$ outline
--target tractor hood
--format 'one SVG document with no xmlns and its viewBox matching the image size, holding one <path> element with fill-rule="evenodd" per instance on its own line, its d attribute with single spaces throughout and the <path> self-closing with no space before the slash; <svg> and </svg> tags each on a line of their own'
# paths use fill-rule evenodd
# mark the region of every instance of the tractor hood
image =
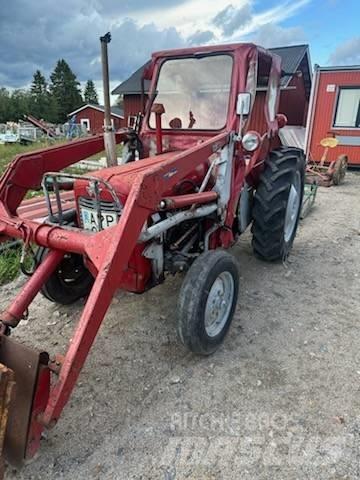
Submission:
<svg viewBox="0 0 360 480">
<path fill-rule="evenodd" d="M 147 170 L 151 170 L 156 165 L 174 157 L 179 152 L 171 152 L 123 165 L 107 168 L 92 173 L 89 176 L 101 179 L 110 184 L 122 201 L 126 199 L 134 183 L 140 174 Z M 74 189 L 75 191 L 75 197 L 83 196 L 85 197 L 89 197 L 88 188 L 89 182 L 86 178 L 76 180 Z M 100 196 L 105 200 L 110 200 L 109 195 L 103 189 Z"/>
<path fill-rule="evenodd" d="M 130 191 L 140 174 L 151 170 L 152 168 L 173 158 L 180 152 L 178 151 L 173 151 L 133 162 L 127 164 L 103 169 L 93 173 L 89 176 L 98 178 L 109 183 L 119 197 L 122 203 L 125 203 Z M 75 198 L 82 197 L 88 198 L 91 197 L 89 186 L 89 180 L 85 178 L 83 179 L 77 179 L 74 186 Z M 207 165 L 199 165 L 187 178 L 196 184 L 200 183 L 206 171 Z M 100 194 L 102 200 L 111 201 L 111 195 L 104 187 Z M 174 192 L 164 192 L 164 195 L 168 195 Z"/>
</svg>

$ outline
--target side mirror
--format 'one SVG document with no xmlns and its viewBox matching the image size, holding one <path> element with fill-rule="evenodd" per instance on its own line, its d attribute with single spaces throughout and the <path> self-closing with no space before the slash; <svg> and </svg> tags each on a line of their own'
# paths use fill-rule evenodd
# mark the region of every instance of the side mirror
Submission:
<svg viewBox="0 0 360 480">
<path fill-rule="evenodd" d="M 236 109 L 237 115 L 244 116 L 244 115 L 248 115 L 250 112 L 251 99 L 251 95 L 248 91 L 244 93 L 239 93 L 237 99 L 237 105 Z"/>
</svg>

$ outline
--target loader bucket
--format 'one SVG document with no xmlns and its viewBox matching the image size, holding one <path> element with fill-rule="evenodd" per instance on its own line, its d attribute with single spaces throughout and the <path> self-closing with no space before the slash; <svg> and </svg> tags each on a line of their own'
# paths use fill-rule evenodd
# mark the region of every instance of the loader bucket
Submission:
<svg viewBox="0 0 360 480">
<path fill-rule="evenodd" d="M 2 479 L 4 475 L 4 462 L 1 453 L 3 449 L 4 441 L 6 430 L 8 418 L 9 407 L 11 399 L 11 395 L 14 384 L 14 375 L 13 371 L 4 366 L 5 365 L 0 364 L 0 479 Z"/>
<path fill-rule="evenodd" d="M 17 467 L 21 466 L 24 460 L 33 456 L 38 448 L 43 427 L 38 420 L 40 415 L 44 410 L 48 401 L 50 385 L 50 371 L 47 365 L 49 360 L 48 354 L 44 352 L 37 352 L 12 340 L 8 336 L 0 335 L 0 373 L 9 372 L 13 388 L 11 392 L 9 387 L 4 389 L 1 382 L 0 398 L 1 412 L 0 437 L 3 441 L 2 460 L 4 458 L 11 464 Z"/>
</svg>

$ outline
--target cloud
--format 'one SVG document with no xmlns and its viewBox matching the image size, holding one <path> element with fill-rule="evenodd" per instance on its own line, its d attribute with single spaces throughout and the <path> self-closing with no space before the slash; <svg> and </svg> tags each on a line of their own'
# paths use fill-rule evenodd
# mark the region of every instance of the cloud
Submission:
<svg viewBox="0 0 360 480">
<path fill-rule="evenodd" d="M 187 42 L 191 45 L 200 45 L 209 43 L 210 41 L 215 39 L 215 36 L 213 31 L 207 30 L 203 31 L 197 30 L 194 34 L 189 37 L 188 36 Z"/>
<path fill-rule="evenodd" d="M 339 45 L 329 57 L 329 63 L 336 65 L 356 64 L 360 64 L 360 36 L 358 36 L 350 39 Z"/>
<path fill-rule="evenodd" d="M 150 57 L 152 51 L 184 46 L 184 39 L 174 27 L 160 28 L 153 23 L 140 25 L 131 18 L 117 17 L 113 14 L 108 16 L 102 15 L 96 8 L 96 0 L 78 0 L 75 7 L 72 0 L 62 0 L 61 4 L 54 0 L 49 0 L 47 9 L 39 6 L 40 2 L 28 3 L 24 0 L 9 3 L 9 8 L 0 15 L 0 37 L 1 53 L 0 60 L 1 84 L 19 88 L 30 83 L 33 72 L 38 68 L 48 76 L 59 58 L 65 58 L 81 81 L 91 78 L 96 79 L 101 78 L 101 69 L 99 57 L 100 47 L 99 37 L 110 29 L 112 33 L 112 41 L 109 47 L 111 77 L 122 80 Z M 118 2 L 112 2 L 113 6 Z"/>
<path fill-rule="evenodd" d="M 250 18 L 237 29 L 235 29 L 232 35 L 227 39 L 230 41 L 238 41 L 243 39 L 247 36 L 256 34 L 265 26 L 269 24 L 276 26 L 282 22 L 294 16 L 299 10 L 307 5 L 312 0 L 286 0 L 281 3 L 279 3 L 275 6 L 261 11 L 250 11 Z M 252 40 L 253 37 L 249 39 Z"/>
<path fill-rule="evenodd" d="M 268 44 L 270 38 L 276 38 L 278 43 L 289 43 L 300 37 L 300 30 L 295 27 L 286 30 L 278 25 L 269 26 L 293 15 L 310 0 L 286 0 L 274 7 L 261 9 L 251 0 L 236 0 L 236 4 L 202 0 L 132 0 L 64 0 L 49 0 L 45 2 L 21 0 L 7 2 L 7 8 L 2 10 L 0 16 L 0 86 L 23 87 L 31 82 L 33 72 L 38 68 L 48 77 L 57 60 L 63 58 L 68 62 L 80 81 L 84 81 L 90 78 L 96 81 L 101 80 L 100 49 L 99 36 L 110 30 L 113 36 L 109 49 L 111 79 L 115 82 L 122 81 L 149 58 L 153 51 L 202 44 L 259 39 L 259 43 Z"/>
<path fill-rule="evenodd" d="M 246 4 L 239 8 L 235 8 L 231 3 L 221 11 L 215 16 L 213 20 L 213 24 L 219 28 L 225 36 L 231 36 L 235 31 L 249 23 L 253 16 L 250 5 Z"/>
<path fill-rule="evenodd" d="M 305 41 L 306 37 L 305 33 L 301 27 L 290 27 L 286 28 L 272 23 L 268 23 L 260 27 L 257 32 L 252 38 L 253 42 L 261 46 L 268 48 L 294 44 L 301 43 Z"/>
<path fill-rule="evenodd" d="M 150 17 L 159 28 L 164 29 L 171 25 L 175 26 L 180 34 L 186 38 L 194 34 L 197 30 L 202 31 L 212 29 L 211 21 L 221 8 L 221 3 L 213 0 L 180 0 L 174 5 L 168 5 L 167 0 L 163 0 L 163 6 L 159 8 L 154 8 L 152 2 L 148 2 L 149 8 L 136 14 L 136 18 L 139 24 L 143 24 L 148 23 Z M 235 0 L 239 3 L 247 2 L 250 0 Z"/>
</svg>

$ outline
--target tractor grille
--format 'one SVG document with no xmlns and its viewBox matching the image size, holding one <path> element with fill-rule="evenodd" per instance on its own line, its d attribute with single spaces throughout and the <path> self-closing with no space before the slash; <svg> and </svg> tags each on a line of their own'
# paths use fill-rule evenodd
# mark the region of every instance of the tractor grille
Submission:
<svg viewBox="0 0 360 480">
<path fill-rule="evenodd" d="M 115 212 L 119 214 L 117 215 L 120 215 L 120 211 L 119 209 L 113 202 L 109 201 L 100 201 L 100 207 L 101 211 L 108 212 Z M 95 199 L 92 199 L 83 197 L 79 197 L 78 201 L 78 205 L 87 208 L 96 210 L 97 206 L 97 203 Z"/>
<path fill-rule="evenodd" d="M 105 214 L 109 212 L 113 213 L 115 212 L 119 218 L 120 216 L 121 210 L 116 206 L 114 202 L 101 200 L 100 203 L 100 210 L 102 214 Z M 83 197 L 79 197 L 78 200 L 78 204 L 79 208 L 84 207 L 82 208 L 90 209 L 96 211 L 97 211 L 97 203 L 96 199 L 87 198 Z M 81 227 L 84 227 L 83 223 L 81 218 L 80 217 Z"/>
</svg>

